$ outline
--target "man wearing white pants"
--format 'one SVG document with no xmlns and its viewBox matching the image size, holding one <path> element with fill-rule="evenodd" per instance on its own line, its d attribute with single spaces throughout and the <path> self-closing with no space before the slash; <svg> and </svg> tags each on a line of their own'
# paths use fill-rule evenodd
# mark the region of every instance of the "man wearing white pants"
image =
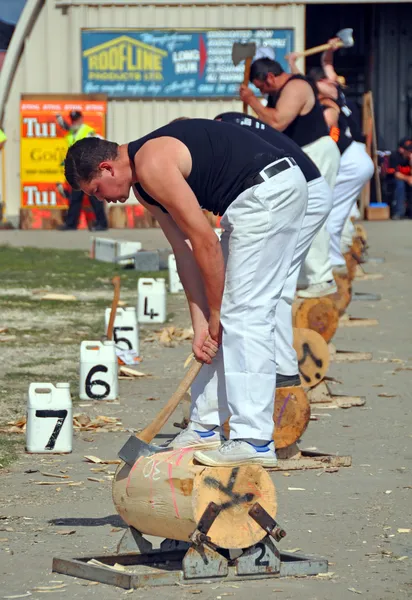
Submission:
<svg viewBox="0 0 412 600">
<path fill-rule="evenodd" d="M 247 86 L 242 85 L 240 89 L 241 99 L 251 106 L 261 120 L 291 138 L 313 161 L 331 188 L 333 187 L 339 165 L 340 156 L 336 144 L 330 136 L 323 115 L 322 109 L 316 97 L 316 91 L 310 81 L 300 74 L 285 73 L 278 62 L 267 58 L 260 58 L 252 63 L 249 80 L 264 94 L 270 94 L 266 108 Z M 337 289 L 333 276 L 328 254 L 329 238 L 325 229 L 321 229 L 313 241 L 304 263 L 304 267 L 299 287 L 307 286 L 305 290 L 299 290 L 298 295 L 302 297 L 317 297 L 334 293 Z"/>
<path fill-rule="evenodd" d="M 276 352 L 275 325 L 276 311 L 293 259 L 307 205 L 307 185 L 303 174 L 292 158 L 242 128 L 203 119 L 194 119 L 171 123 L 137 140 L 121 146 L 105 140 L 87 139 L 78 142 L 70 149 L 65 162 L 65 175 L 71 185 L 108 202 L 126 201 L 132 185 L 138 198 L 157 219 L 173 248 L 180 277 L 188 299 L 194 332 L 193 350 L 197 359 L 205 363 L 198 380 L 198 393 L 188 428 L 174 439 L 173 447 L 201 447 L 194 457 L 203 464 L 229 466 L 251 463 L 274 467 L 276 460 L 273 438 L 273 415 L 276 384 Z M 221 215 L 225 231 L 220 244 L 201 209 Z M 230 440 L 221 442 L 220 427 L 230 414 Z"/>
<path fill-rule="evenodd" d="M 297 356 L 293 346 L 292 305 L 301 266 L 316 235 L 325 222 L 332 206 L 332 193 L 324 178 L 317 167 L 308 157 L 303 150 L 288 137 L 257 119 L 242 113 L 230 112 L 219 115 L 214 119 L 244 127 L 274 146 L 283 149 L 288 155 L 293 157 L 305 176 L 308 188 L 308 202 L 296 248 L 286 282 L 277 306 L 276 317 L 276 357 L 277 387 L 300 385 Z"/>
</svg>

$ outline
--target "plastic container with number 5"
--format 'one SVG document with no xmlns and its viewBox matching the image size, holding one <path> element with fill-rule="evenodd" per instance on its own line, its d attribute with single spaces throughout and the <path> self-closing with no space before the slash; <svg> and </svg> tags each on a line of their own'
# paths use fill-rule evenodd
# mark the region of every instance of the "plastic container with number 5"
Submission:
<svg viewBox="0 0 412 600">
<path fill-rule="evenodd" d="M 54 386 L 50 383 L 36 383 L 30 383 L 28 392 L 27 409 L 26 442 L 26 452 L 31 453 L 70 453 L 72 449 L 73 426 L 72 405 L 69 383 L 58 383 Z"/>
<path fill-rule="evenodd" d="M 81 400 L 114 400 L 118 398 L 118 363 L 115 348 L 115 343 L 112 341 L 82 341 L 80 349 L 80 367 L 79 396 Z"/>
<path fill-rule="evenodd" d="M 122 350 L 134 350 L 138 356 L 139 354 L 139 346 L 138 327 L 136 309 L 133 307 L 128 307 L 124 308 L 120 307 L 116 311 L 113 332 L 113 336 L 116 347 Z M 105 313 L 105 326 L 107 332 L 111 312 L 111 308 L 106 308 Z"/>
</svg>

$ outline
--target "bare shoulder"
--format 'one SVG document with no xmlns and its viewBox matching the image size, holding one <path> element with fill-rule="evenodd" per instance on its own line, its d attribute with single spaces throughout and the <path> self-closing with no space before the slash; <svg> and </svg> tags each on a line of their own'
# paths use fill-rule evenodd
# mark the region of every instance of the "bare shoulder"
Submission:
<svg viewBox="0 0 412 600">
<path fill-rule="evenodd" d="M 190 153 L 186 145 L 178 139 L 167 136 L 161 137 L 152 139 L 145 142 L 135 155 L 135 163 L 136 171 L 151 169 L 165 168 L 167 166 L 178 166 L 180 170 L 189 159 L 191 167 L 191 158 Z"/>
<path fill-rule="evenodd" d="M 304 79 L 293 79 L 284 87 L 284 92 L 285 92 L 291 95 L 298 94 L 302 95 L 307 94 L 310 90 L 313 94 L 313 89 L 310 83 Z"/>
</svg>

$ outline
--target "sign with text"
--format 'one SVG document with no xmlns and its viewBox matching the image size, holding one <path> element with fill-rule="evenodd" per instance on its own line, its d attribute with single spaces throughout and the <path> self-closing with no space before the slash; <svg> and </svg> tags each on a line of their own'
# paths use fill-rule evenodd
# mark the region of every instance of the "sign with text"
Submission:
<svg viewBox="0 0 412 600">
<path fill-rule="evenodd" d="M 257 48 L 264 46 L 271 48 L 277 61 L 287 70 L 286 55 L 293 50 L 295 32 L 291 29 L 239 30 L 129 30 L 82 30 L 82 92 L 87 93 L 104 93 L 111 97 L 162 98 L 185 98 L 237 97 L 239 86 L 243 81 L 244 63 L 234 66 L 232 60 L 232 47 L 235 42 L 255 42 Z"/>
<path fill-rule="evenodd" d="M 68 148 L 67 134 L 70 122 L 69 113 L 74 110 L 81 112 L 85 123 L 93 128 L 98 135 L 105 136 L 105 126 L 107 103 L 103 101 L 83 100 L 57 100 L 44 98 L 44 99 L 22 100 L 20 105 L 21 121 L 21 166 L 20 170 L 21 186 L 21 208 L 67 208 L 68 204 L 67 198 L 69 190 L 65 181 L 63 164 Z"/>
</svg>

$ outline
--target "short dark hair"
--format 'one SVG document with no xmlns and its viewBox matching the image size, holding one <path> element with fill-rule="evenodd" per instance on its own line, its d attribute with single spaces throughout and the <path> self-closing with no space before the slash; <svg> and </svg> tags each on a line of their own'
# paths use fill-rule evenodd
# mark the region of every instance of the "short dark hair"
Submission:
<svg viewBox="0 0 412 600">
<path fill-rule="evenodd" d="M 75 190 L 79 190 L 82 181 L 88 182 L 97 175 L 99 164 L 107 160 L 115 160 L 118 155 L 119 144 L 95 137 L 90 137 L 80 140 L 70 147 L 66 156 L 64 163 L 65 177 L 70 186 Z"/>
<path fill-rule="evenodd" d="M 251 82 L 256 79 L 261 81 L 265 81 L 269 72 L 276 76 L 281 75 L 284 71 L 280 63 L 267 57 L 258 59 L 252 63 L 249 78 Z"/>
<path fill-rule="evenodd" d="M 323 68 L 321 67 L 314 67 L 309 70 L 308 74 L 308 78 L 309 78 L 313 81 L 311 82 L 317 83 L 317 82 L 328 78 Z"/>
</svg>

